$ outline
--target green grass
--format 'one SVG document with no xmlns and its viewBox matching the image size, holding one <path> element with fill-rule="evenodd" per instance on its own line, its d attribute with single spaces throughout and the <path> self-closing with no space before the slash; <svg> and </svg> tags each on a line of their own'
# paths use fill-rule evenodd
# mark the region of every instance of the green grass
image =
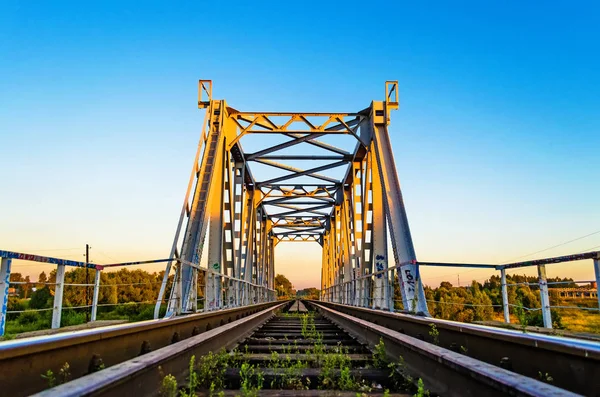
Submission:
<svg viewBox="0 0 600 397">
<path fill-rule="evenodd" d="M 51 328 L 52 310 L 41 311 L 27 310 L 27 305 L 23 305 L 24 312 L 11 314 L 6 322 L 5 335 L 0 340 L 9 340 L 14 338 L 18 334 L 28 332 L 43 330 Z M 123 320 L 132 322 L 153 319 L 154 311 L 154 304 L 149 303 L 145 304 L 129 303 L 118 306 L 102 307 L 98 307 L 97 320 Z M 71 309 L 64 307 L 61 314 L 61 327 L 77 325 L 86 323 L 87 317 L 84 309 Z M 166 310 L 166 306 L 161 307 L 160 315 L 163 315 Z"/>
<path fill-rule="evenodd" d="M 562 322 L 564 329 L 575 332 L 592 333 L 600 334 L 600 314 L 597 312 L 587 311 L 575 309 L 561 309 L 560 313 L 562 317 Z"/>
</svg>

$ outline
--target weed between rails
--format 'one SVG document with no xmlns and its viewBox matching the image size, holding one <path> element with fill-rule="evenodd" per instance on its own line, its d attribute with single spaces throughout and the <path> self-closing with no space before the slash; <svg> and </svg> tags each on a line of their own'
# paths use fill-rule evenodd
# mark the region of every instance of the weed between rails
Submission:
<svg viewBox="0 0 600 397">
<path fill-rule="evenodd" d="M 243 353 L 236 349 L 229 353 L 223 349 L 217 353 L 210 352 L 196 360 L 195 355 L 190 359 L 188 385 L 178 387 L 176 378 L 171 375 L 164 376 L 159 394 L 164 397 L 186 397 L 193 396 L 199 390 L 207 391 L 210 396 L 222 395 L 224 390 L 232 385 L 227 384 L 226 376 L 227 368 L 239 368 L 239 391 L 243 397 L 256 397 L 265 386 L 271 389 L 298 390 L 315 389 L 328 390 L 356 391 L 358 395 L 370 392 L 375 388 L 382 390 L 380 385 L 374 385 L 354 375 L 352 369 L 352 362 L 348 347 L 344 347 L 341 343 L 327 350 L 323 342 L 323 334 L 317 331 L 312 314 L 296 316 L 301 319 L 303 337 L 315 341 L 305 352 L 306 360 L 292 359 L 292 354 L 299 354 L 298 344 L 283 344 L 280 352 L 272 351 L 264 369 L 251 364 L 248 348 Z M 387 359 L 383 339 L 373 349 L 372 358 L 372 368 L 389 370 L 389 385 L 391 390 L 413 390 L 419 397 L 429 395 L 420 378 L 416 381 L 407 374 L 402 358 L 397 362 L 391 362 Z M 309 368 L 319 368 L 319 374 L 316 380 L 317 384 L 311 384 L 311 377 L 303 377 L 303 371 Z M 271 380 L 266 382 L 265 372 L 269 372 Z M 384 391 L 389 395 L 389 388 Z"/>
<path fill-rule="evenodd" d="M 50 368 L 46 373 L 40 376 L 48 382 L 48 388 L 52 388 L 58 385 L 66 383 L 70 380 L 71 376 L 70 370 L 70 366 L 67 361 L 60 369 L 57 377 Z"/>
</svg>

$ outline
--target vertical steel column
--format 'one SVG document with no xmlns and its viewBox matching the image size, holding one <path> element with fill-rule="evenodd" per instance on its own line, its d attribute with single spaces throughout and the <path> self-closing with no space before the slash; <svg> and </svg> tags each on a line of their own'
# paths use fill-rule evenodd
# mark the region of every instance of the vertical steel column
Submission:
<svg viewBox="0 0 600 397">
<path fill-rule="evenodd" d="M 387 294 L 386 298 L 389 311 L 393 312 L 395 311 L 394 290 L 395 274 L 395 270 L 394 268 L 390 268 L 386 273 L 387 281 L 388 285 L 386 290 Z"/>
<path fill-rule="evenodd" d="M 360 306 L 362 294 L 361 289 L 362 280 L 358 279 L 361 275 L 360 271 L 362 263 L 361 262 L 362 254 L 363 232 L 364 224 L 362 224 L 361 216 L 358 211 L 362 211 L 361 206 L 362 188 L 361 177 L 363 160 L 352 162 L 352 170 L 353 176 L 351 188 L 352 202 L 352 206 L 351 211 L 352 215 L 353 255 L 352 281 L 353 299 L 353 306 Z"/>
<path fill-rule="evenodd" d="M 209 284 L 208 277 L 209 275 L 207 270 L 205 269 L 200 269 L 201 272 L 203 272 L 203 281 L 204 285 L 200 287 L 203 288 L 203 306 L 201 311 L 205 312 L 206 310 L 207 312 L 207 300 L 208 282 Z"/>
<path fill-rule="evenodd" d="M 343 188 L 343 201 L 342 208 L 343 224 L 342 228 L 344 241 L 343 242 L 344 251 L 343 274 L 344 282 L 343 286 L 344 294 L 344 304 L 350 305 L 353 303 L 352 288 L 353 271 L 352 266 L 353 259 L 352 250 L 353 249 L 352 242 L 352 222 L 351 218 L 352 196 L 350 190 Z"/>
<path fill-rule="evenodd" d="M 361 280 L 361 290 L 362 294 L 361 307 L 371 307 L 373 286 L 372 274 L 373 270 L 372 254 L 373 248 L 373 219 L 369 220 L 369 213 L 373 214 L 372 191 L 372 180 L 373 154 L 369 152 L 364 162 L 361 172 L 362 204 L 361 202 L 362 220 L 362 245 L 360 274 Z M 366 254 L 369 250 L 369 255 Z"/>
<path fill-rule="evenodd" d="M 97 310 L 99 294 L 99 290 L 101 278 L 101 271 L 96 269 L 94 283 L 93 297 L 92 308 L 91 317 L 91 321 L 96 321 L 97 314 Z"/>
<path fill-rule="evenodd" d="M 335 216 L 334 220 L 335 224 L 335 229 L 333 249 L 333 256 L 334 260 L 333 265 L 333 280 L 335 299 L 335 303 L 342 303 L 342 285 L 341 287 L 342 279 L 342 261 L 343 251 L 341 237 L 341 229 L 342 225 L 340 205 L 335 205 L 333 212 Z"/>
<path fill-rule="evenodd" d="M 270 251 L 268 271 L 267 277 L 269 278 L 262 284 L 267 286 L 272 285 L 274 288 L 274 280 L 275 276 L 274 263 L 275 255 L 274 253 L 276 245 L 276 237 L 271 236 L 270 239 Z M 268 220 L 269 224 L 272 224 L 272 221 Z"/>
<path fill-rule="evenodd" d="M 327 301 L 326 289 L 327 285 L 326 280 L 326 273 L 325 275 L 326 267 L 326 234 L 320 237 L 320 242 L 322 249 L 322 255 L 321 278 L 321 300 L 326 301 Z"/>
<path fill-rule="evenodd" d="M 355 190 L 354 183 L 354 177 L 348 188 L 344 188 L 345 200 L 345 212 L 347 232 L 348 265 L 345 274 L 348 292 L 347 305 L 354 305 L 356 297 L 355 269 L 357 265 L 356 258 L 356 254 L 357 252 L 355 242 L 356 241 L 355 218 L 355 212 L 353 200 L 354 197 L 353 190 Z M 354 172 L 354 165 L 352 165 L 350 172 Z"/>
<path fill-rule="evenodd" d="M 325 301 L 329 301 L 329 293 L 328 288 L 330 287 L 329 278 L 329 247 L 330 231 L 326 230 L 324 235 L 322 237 L 323 242 L 322 247 L 322 288 L 324 299 Z"/>
<path fill-rule="evenodd" d="M 255 247 L 258 245 L 256 240 L 259 238 L 259 233 L 257 233 L 257 211 L 255 207 L 253 198 L 257 195 L 257 191 L 248 191 L 246 194 L 246 210 L 243 214 L 243 218 L 242 222 L 243 228 L 240 241 L 241 245 L 240 252 L 244 252 L 244 259 L 240 258 L 238 266 L 238 270 L 241 278 L 245 281 L 241 287 L 240 305 L 247 305 L 249 302 L 249 294 L 248 283 L 252 282 L 252 269 L 255 262 Z"/>
<path fill-rule="evenodd" d="M 224 177 L 226 170 L 224 162 L 226 161 L 224 143 L 222 140 L 216 148 L 215 159 L 213 165 L 213 169 L 208 215 L 210 221 L 208 241 L 208 267 L 211 272 L 212 290 L 212 296 L 208 306 L 210 310 L 217 310 L 223 308 L 223 279 L 222 275 L 226 274 L 224 256 L 225 247 L 224 244 L 224 199 L 225 192 L 224 185 L 225 179 Z"/>
<path fill-rule="evenodd" d="M 388 269 L 388 255 L 387 248 L 388 244 L 387 233 L 387 226 L 384 199 L 384 194 L 382 178 L 379 167 L 375 166 L 372 169 L 372 235 L 371 240 L 372 244 L 371 257 L 371 272 L 377 273 Z M 385 310 L 389 309 L 386 293 L 389 284 L 387 272 L 376 274 L 373 285 L 373 298 L 372 307 L 376 309 L 381 309 Z M 371 145 L 371 152 L 375 151 L 373 142 Z"/>
<path fill-rule="evenodd" d="M 4 336 L 6 321 L 10 279 L 11 267 L 12 259 L 8 258 L 0 258 L 0 302 L 1 306 L 0 319 L 0 336 Z"/>
<path fill-rule="evenodd" d="M 543 318 L 544 328 L 552 328 L 552 322 L 548 289 L 546 273 L 545 265 L 538 265 L 539 284 L 540 288 L 541 307 Z"/>
<path fill-rule="evenodd" d="M 51 328 L 55 329 L 60 328 L 61 320 L 62 306 L 64 287 L 65 269 L 65 265 L 57 265 L 56 281 L 53 308 L 52 323 Z"/>
<path fill-rule="evenodd" d="M 231 168 L 231 153 L 228 153 L 227 168 L 229 190 L 231 232 L 232 233 L 231 242 L 232 252 L 231 261 L 227 261 L 232 270 L 232 274 L 234 278 L 241 279 L 241 274 L 242 262 L 247 256 L 247 248 L 244 244 L 247 229 L 245 219 L 250 213 L 244 200 L 245 196 L 244 181 L 244 171 L 245 167 L 243 162 L 234 162 Z M 230 297 L 234 306 L 239 306 L 241 301 L 240 281 L 231 281 L 229 293 Z"/>
<path fill-rule="evenodd" d="M 600 258 L 597 258 L 593 260 L 595 273 L 596 284 L 597 294 L 598 304 L 599 310 L 600 308 Z"/>
<path fill-rule="evenodd" d="M 196 313 L 197 311 L 198 295 L 197 297 L 198 288 L 197 284 L 198 280 L 198 269 L 194 266 L 191 271 L 191 276 L 192 274 L 190 285 L 190 291 L 188 295 L 188 304 L 186 308 L 189 311 Z"/>
<path fill-rule="evenodd" d="M 510 323 L 510 316 L 508 296 L 507 290 L 506 271 L 503 267 L 500 271 L 501 271 L 501 286 L 502 296 L 503 308 L 504 322 L 506 323 Z"/>
<path fill-rule="evenodd" d="M 385 208 L 388 218 L 395 263 L 399 268 L 404 308 L 429 315 L 424 292 L 420 278 L 419 268 L 416 262 L 416 256 L 407 217 L 395 164 L 389 135 L 387 129 L 389 117 L 389 110 L 388 103 L 374 101 L 372 106 L 373 132 L 373 139 L 375 143 L 376 165 L 379 169 L 381 176 L 385 200 Z"/>
<path fill-rule="evenodd" d="M 172 289 L 173 293 L 171 295 L 168 305 L 172 304 L 174 308 L 174 312 L 178 315 L 184 311 L 183 308 L 184 284 L 184 275 L 185 271 L 184 269 L 185 265 L 181 262 L 178 262 L 176 271 L 174 279 L 176 279 Z M 169 312 L 170 308 L 166 311 Z"/>
</svg>

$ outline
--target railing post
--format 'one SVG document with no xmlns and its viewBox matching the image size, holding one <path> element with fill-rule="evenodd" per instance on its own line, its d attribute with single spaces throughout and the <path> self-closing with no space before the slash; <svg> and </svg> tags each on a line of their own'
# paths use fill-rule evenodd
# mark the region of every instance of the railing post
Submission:
<svg viewBox="0 0 600 397">
<path fill-rule="evenodd" d="M 57 265 L 56 281 L 53 308 L 52 323 L 51 328 L 53 329 L 60 328 L 63 296 L 64 289 L 65 269 L 65 265 Z"/>
<path fill-rule="evenodd" d="M 594 266 L 596 282 L 598 304 L 599 310 L 600 308 L 600 258 L 596 258 L 595 260 L 594 258 Z"/>
<path fill-rule="evenodd" d="M 183 299 L 183 263 L 179 262 L 176 275 L 174 280 L 177 281 L 177 277 L 179 277 L 179 282 L 176 282 L 173 288 L 177 288 L 177 301 L 175 302 L 176 306 L 176 315 L 181 315 L 182 311 Z"/>
<path fill-rule="evenodd" d="M 539 285 L 540 289 L 541 307 L 543 319 L 544 327 L 547 328 L 552 328 L 552 321 L 551 317 L 550 304 L 548 290 L 545 265 L 541 264 L 543 265 L 538 265 Z"/>
<path fill-rule="evenodd" d="M 7 309 L 9 290 L 10 281 L 11 265 L 12 259 L 6 258 L 0 258 L 0 303 L 1 307 L 0 318 L 0 336 L 4 335 L 6 323 Z"/>
<path fill-rule="evenodd" d="M 211 271 L 206 271 L 205 294 L 205 311 L 210 311 L 214 309 L 216 301 L 216 296 L 214 288 L 214 277 Z"/>
<path fill-rule="evenodd" d="M 94 282 L 93 298 L 92 307 L 91 317 L 91 321 L 96 321 L 97 313 L 98 300 L 99 296 L 99 291 L 101 276 L 101 270 L 96 270 Z"/>
<path fill-rule="evenodd" d="M 395 305 L 394 298 L 394 268 L 389 268 L 389 274 L 386 273 L 387 283 L 387 295 L 388 309 L 390 312 L 394 312 L 394 303 Z"/>
<path fill-rule="evenodd" d="M 501 284 L 502 298 L 503 308 L 504 322 L 506 323 L 510 323 L 510 313 L 507 288 L 506 274 L 506 270 L 503 268 L 499 271 L 501 271 Z"/>
<path fill-rule="evenodd" d="M 198 295 L 198 268 L 193 268 L 191 272 L 192 278 L 190 285 L 190 289 L 188 297 L 188 308 L 190 304 L 189 300 L 191 300 L 191 310 L 193 313 L 197 313 Z"/>
</svg>

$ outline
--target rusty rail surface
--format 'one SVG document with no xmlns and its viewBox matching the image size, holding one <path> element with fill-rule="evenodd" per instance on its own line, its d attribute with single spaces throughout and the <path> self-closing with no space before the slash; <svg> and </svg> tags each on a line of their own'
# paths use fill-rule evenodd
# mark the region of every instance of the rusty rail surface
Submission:
<svg viewBox="0 0 600 397">
<path fill-rule="evenodd" d="M 203 335 L 220 326 L 233 324 L 236 320 L 248 318 L 257 313 L 281 305 L 279 301 L 259 304 L 167 319 L 145 321 L 79 331 L 67 332 L 51 335 L 8 341 L 0 343 L 0 396 L 19 397 L 42 391 L 48 387 L 48 382 L 40 376 L 50 369 L 56 375 L 64 364 L 68 362 L 72 379 L 77 379 L 93 371 L 100 362 L 107 368 L 102 371 L 103 376 L 113 371 L 113 366 L 144 354 L 197 335 Z"/>
<path fill-rule="evenodd" d="M 374 347 L 380 340 L 384 342 L 387 358 L 393 362 L 401 362 L 403 370 L 415 378 L 422 378 L 427 389 L 434 393 L 445 396 L 534 396 L 546 397 L 577 395 L 560 388 L 475 359 L 384 327 L 343 313 L 313 302 L 309 303 L 321 313 L 360 341 Z"/>
<path fill-rule="evenodd" d="M 542 374 L 552 376 L 552 385 L 577 393 L 588 395 L 596 395 L 600 389 L 598 381 L 600 377 L 600 343 L 584 340 L 547 335 L 527 333 L 521 331 L 435 319 L 399 313 L 394 313 L 326 302 L 311 301 L 311 303 L 381 326 L 420 341 L 434 342 L 432 323 L 439 335 L 435 336 L 438 346 L 457 353 L 465 353 L 460 356 L 466 359 L 471 358 L 536 379 Z"/>
</svg>

